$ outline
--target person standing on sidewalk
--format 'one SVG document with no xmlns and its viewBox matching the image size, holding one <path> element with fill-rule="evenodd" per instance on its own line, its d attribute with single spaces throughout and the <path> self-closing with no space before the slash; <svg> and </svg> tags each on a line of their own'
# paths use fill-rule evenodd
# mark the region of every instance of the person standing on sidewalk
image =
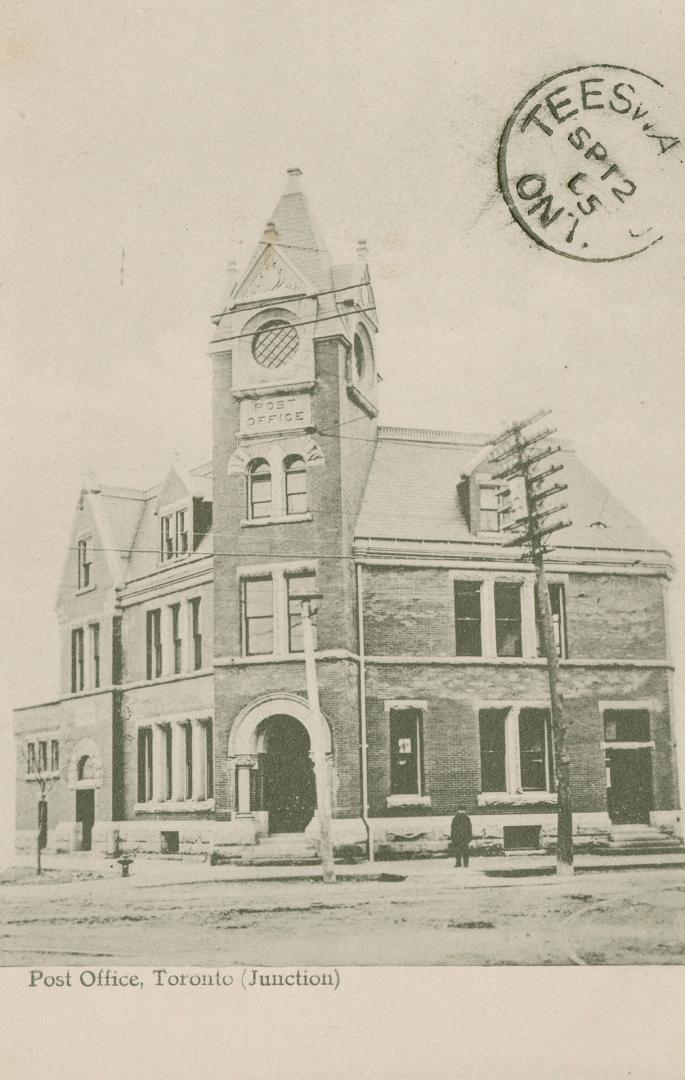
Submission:
<svg viewBox="0 0 685 1080">
<path fill-rule="evenodd" d="M 469 845 L 473 835 L 471 821 L 463 808 L 459 808 L 452 821 L 450 839 L 450 851 L 455 857 L 455 867 L 461 867 L 462 863 L 466 869 L 469 865 Z"/>
</svg>

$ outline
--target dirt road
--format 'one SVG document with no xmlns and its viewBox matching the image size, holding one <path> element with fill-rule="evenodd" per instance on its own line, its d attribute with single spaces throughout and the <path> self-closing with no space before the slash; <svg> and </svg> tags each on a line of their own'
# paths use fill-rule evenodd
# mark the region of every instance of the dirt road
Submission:
<svg viewBox="0 0 685 1080">
<path fill-rule="evenodd" d="M 206 966 L 377 965 L 478 965 L 679 964 L 685 962 L 685 869 L 582 874 L 570 880 L 496 881 L 469 869 L 469 888 L 448 868 L 402 881 L 343 881 L 331 886 L 301 878 L 287 881 L 207 881 L 142 885 L 133 878 L 0 886 L 0 964 L 16 966 L 90 964 Z"/>
</svg>

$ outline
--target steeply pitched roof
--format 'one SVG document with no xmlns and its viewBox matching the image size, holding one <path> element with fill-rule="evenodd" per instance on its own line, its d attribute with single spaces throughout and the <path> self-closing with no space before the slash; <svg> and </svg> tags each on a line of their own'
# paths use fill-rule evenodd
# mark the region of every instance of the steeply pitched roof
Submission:
<svg viewBox="0 0 685 1080">
<path fill-rule="evenodd" d="M 388 539 L 482 545 L 483 540 L 471 532 L 456 488 L 477 457 L 479 448 L 487 444 L 487 437 L 462 435 L 455 433 L 381 427 L 373 462 L 355 532 L 357 539 Z M 569 503 L 568 515 L 574 524 L 557 535 L 554 542 L 557 549 L 566 548 L 663 552 L 663 547 L 636 518 L 625 509 L 570 450 L 562 450 L 559 459 L 564 465 L 563 481 L 569 485 L 563 499 Z"/>
</svg>

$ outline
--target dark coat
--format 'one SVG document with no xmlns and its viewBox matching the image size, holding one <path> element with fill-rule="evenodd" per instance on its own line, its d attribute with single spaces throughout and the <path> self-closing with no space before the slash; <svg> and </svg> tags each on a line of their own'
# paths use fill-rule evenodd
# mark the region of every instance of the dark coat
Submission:
<svg viewBox="0 0 685 1080">
<path fill-rule="evenodd" d="M 467 847 L 473 836 L 472 827 L 470 819 L 465 812 L 460 812 L 455 815 L 452 821 L 450 839 L 450 846 L 455 849 L 461 849 Z"/>
</svg>

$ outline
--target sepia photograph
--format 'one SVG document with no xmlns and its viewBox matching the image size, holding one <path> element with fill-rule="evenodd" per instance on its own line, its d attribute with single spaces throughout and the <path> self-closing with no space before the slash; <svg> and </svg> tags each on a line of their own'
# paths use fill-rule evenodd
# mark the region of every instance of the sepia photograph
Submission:
<svg viewBox="0 0 685 1080">
<path fill-rule="evenodd" d="M 131 1002 L 130 990 L 237 995 L 328 994 L 369 968 L 450 988 L 472 971 L 475 1002 L 489 968 L 545 999 L 564 978 L 612 978 L 657 1010 L 659 991 L 685 962 L 685 845 L 683 822 L 683 458 L 685 16 L 680 5 L 588 4 L 542 12 L 532 2 L 277 1 L 35 3 L 2 5 L 4 237 L 0 286 L 6 522 L 12 523 L 4 587 L 0 920 L 0 964 L 33 1008 L 64 1009 L 105 989 Z M 681 1078 L 669 1056 L 631 1074 L 628 1033 L 612 1063 L 581 1076 Z M 418 1071 L 398 1054 L 383 1075 L 402 1078 Z M 27 1075 L 25 1050 L 15 1051 L 9 1076 Z M 668 997 L 671 1023 L 683 980 Z"/>
</svg>

